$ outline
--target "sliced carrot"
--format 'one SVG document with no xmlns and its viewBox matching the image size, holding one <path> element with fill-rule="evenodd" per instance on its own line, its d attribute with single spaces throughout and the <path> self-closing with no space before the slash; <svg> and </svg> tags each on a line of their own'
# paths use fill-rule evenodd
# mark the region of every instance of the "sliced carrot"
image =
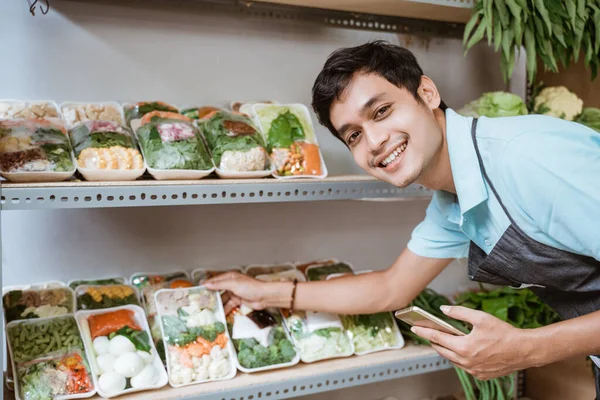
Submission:
<svg viewBox="0 0 600 400">
<path fill-rule="evenodd" d="M 152 118 L 156 117 L 168 119 L 174 119 L 181 120 L 187 122 L 192 122 L 189 118 L 185 116 L 175 112 L 153 111 L 148 113 L 143 116 L 141 122 L 141 126 L 151 122 Z"/>
<path fill-rule="evenodd" d="M 186 280 L 173 280 L 170 284 L 170 288 L 183 288 L 192 287 L 193 285 L 192 283 Z"/>
</svg>

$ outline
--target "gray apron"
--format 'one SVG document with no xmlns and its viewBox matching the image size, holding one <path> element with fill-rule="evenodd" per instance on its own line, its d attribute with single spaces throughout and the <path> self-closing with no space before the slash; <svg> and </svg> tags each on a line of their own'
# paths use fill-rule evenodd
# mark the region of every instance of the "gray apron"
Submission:
<svg viewBox="0 0 600 400">
<path fill-rule="evenodd" d="M 528 287 L 547 304 L 555 310 L 562 319 L 573 318 L 600 310 L 600 261 L 593 258 L 572 253 L 543 244 L 531 238 L 520 229 L 508 212 L 486 172 L 478 146 L 476 136 L 477 119 L 473 119 L 471 134 L 481 170 L 492 191 L 511 223 L 492 250 L 489 256 L 472 241 L 470 245 L 468 266 L 470 279 L 481 282 L 504 286 Z M 600 356 L 592 356 L 595 366 L 597 400 L 600 400 Z"/>
</svg>

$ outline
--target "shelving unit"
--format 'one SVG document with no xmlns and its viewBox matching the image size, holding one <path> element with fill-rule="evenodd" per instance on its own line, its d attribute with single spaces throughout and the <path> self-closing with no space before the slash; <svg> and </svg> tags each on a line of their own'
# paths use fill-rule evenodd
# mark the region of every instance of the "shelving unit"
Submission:
<svg viewBox="0 0 600 400">
<path fill-rule="evenodd" d="M 430 372 L 443 370 L 451 368 L 451 364 L 429 347 L 408 345 L 402 349 L 326 361 L 313 364 L 302 364 L 285 369 L 253 374 L 238 373 L 232 380 L 193 385 L 175 389 L 168 386 L 156 391 L 149 391 L 118 397 L 123 400 L 169 400 L 173 399 L 184 400 L 200 399 L 205 400 L 238 400 L 283 399 L 335 390 Z M 4 391 L 5 400 L 14 400 L 14 392 Z M 96 395 L 93 399 L 100 398 Z"/>
<path fill-rule="evenodd" d="M 337 200 L 364 199 L 405 199 L 431 197 L 431 191 L 417 185 L 401 189 L 365 176 L 340 176 L 320 179 L 277 180 L 273 179 L 251 180 L 228 180 L 164 181 L 144 180 L 140 181 L 107 183 L 77 182 L 24 184 L 4 183 L 0 188 L 0 210 L 7 211 L 12 210 L 119 207 L 148 206 L 165 206 L 211 204 L 229 204 Z"/>
</svg>

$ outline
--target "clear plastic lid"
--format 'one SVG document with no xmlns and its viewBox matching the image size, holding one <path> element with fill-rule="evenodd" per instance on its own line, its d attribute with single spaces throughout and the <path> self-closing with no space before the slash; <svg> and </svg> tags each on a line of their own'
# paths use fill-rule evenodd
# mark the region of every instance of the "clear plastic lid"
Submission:
<svg viewBox="0 0 600 400">
<path fill-rule="evenodd" d="M 122 107 L 119 103 L 111 101 L 104 102 L 95 102 L 91 103 L 87 102 L 65 102 L 60 105 L 61 114 L 67 125 L 68 126 L 72 127 L 80 123 L 91 121 L 109 121 L 119 125 L 124 125 L 125 121 L 124 112 Z"/>
<path fill-rule="evenodd" d="M 155 292 L 161 289 L 168 288 L 184 288 L 194 286 L 187 271 L 176 271 L 174 272 L 165 274 L 147 273 L 139 273 L 133 274 L 130 278 L 131 284 L 138 289 L 145 311 L 149 317 L 153 317 L 156 313 Z"/>
<path fill-rule="evenodd" d="M 170 384 L 175 387 L 212 381 L 230 379 L 234 377 L 236 372 L 234 361 L 232 344 L 227 331 L 223 307 L 219 294 L 201 287 L 165 289 L 156 292 L 155 296 L 167 361 L 167 365 Z"/>
<path fill-rule="evenodd" d="M 60 117 L 58 105 L 53 101 L 44 100 L 30 101 L 13 100 L 10 99 L 6 100 L 0 100 L 0 119 L 59 119 Z"/>
<path fill-rule="evenodd" d="M 75 290 L 77 301 L 77 310 L 92 310 L 103 309 L 127 305 L 140 305 L 137 289 L 134 286 L 125 284 L 110 284 L 106 285 L 79 285 Z"/>
<path fill-rule="evenodd" d="M 67 284 L 71 289 L 75 289 L 81 285 L 106 285 L 123 284 L 127 284 L 127 278 L 123 277 L 106 277 L 108 278 L 92 279 L 86 279 L 70 280 Z"/>
</svg>

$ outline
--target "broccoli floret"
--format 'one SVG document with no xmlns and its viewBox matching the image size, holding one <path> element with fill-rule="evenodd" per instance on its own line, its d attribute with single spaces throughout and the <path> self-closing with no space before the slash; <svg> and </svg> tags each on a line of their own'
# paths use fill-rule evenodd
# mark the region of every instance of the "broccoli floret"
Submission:
<svg viewBox="0 0 600 400">
<path fill-rule="evenodd" d="M 284 339 L 278 343 L 279 350 L 284 362 L 289 362 L 296 356 L 296 352 L 294 347 L 291 342 L 287 339 Z"/>
<path fill-rule="evenodd" d="M 238 359 L 241 365 L 245 368 L 254 368 L 257 363 L 257 359 L 252 349 L 248 348 L 246 348 L 238 353 Z"/>
<path fill-rule="evenodd" d="M 218 334 L 223 333 L 225 330 L 225 328 L 224 324 L 220 322 L 216 322 L 214 325 L 214 327 Z"/>
<path fill-rule="evenodd" d="M 242 339 L 237 341 L 236 348 L 240 351 L 247 349 L 253 350 L 252 349 L 259 343 L 254 339 L 251 338 L 247 339 Z"/>
</svg>

